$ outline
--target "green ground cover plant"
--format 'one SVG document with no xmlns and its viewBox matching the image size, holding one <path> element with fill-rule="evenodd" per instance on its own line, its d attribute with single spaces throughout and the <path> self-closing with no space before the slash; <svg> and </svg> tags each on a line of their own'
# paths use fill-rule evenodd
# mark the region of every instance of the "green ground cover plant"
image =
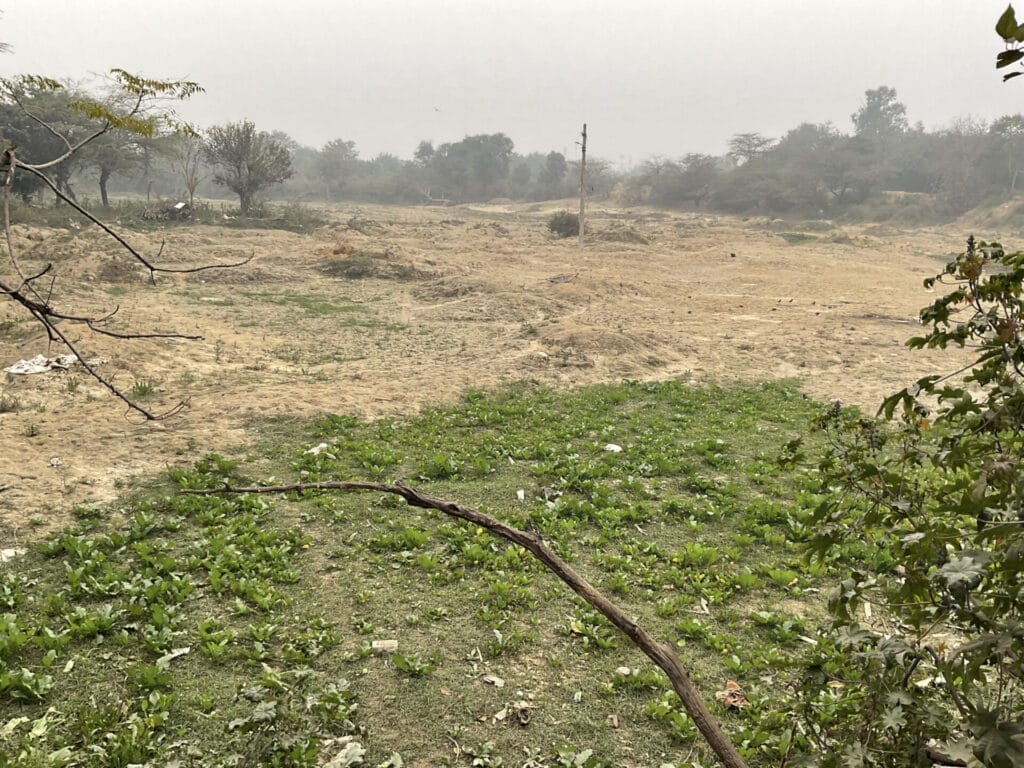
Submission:
<svg viewBox="0 0 1024 768">
<path fill-rule="evenodd" d="M 675 642 L 708 699 L 734 678 L 751 704 L 741 709 L 713 705 L 751 763 L 775 764 L 799 737 L 781 725 L 791 723 L 799 673 L 821 617 L 827 573 L 800 555 L 816 502 L 814 470 L 794 472 L 779 461 L 819 408 L 790 386 L 718 387 L 675 382 L 627 382 L 565 393 L 524 387 L 494 393 L 469 392 L 458 407 L 430 409 L 413 418 L 368 421 L 328 414 L 307 425 L 268 425 L 268 444 L 240 464 L 212 454 L 186 469 L 171 469 L 165 485 L 105 510 L 82 509 L 78 525 L 41 545 L 4 574 L 0 740 L 11 765 L 111 765 L 181 760 L 183 765 L 310 765 L 345 752 L 350 764 L 382 765 L 400 759 L 466 765 L 480 759 L 523 765 L 601 764 L 663 765 L 708 758 L 666 682 L 606 621 L 567 593 L 527 552 L 427 510 L 409 510 L 392 498 L 305 493 L 283 496 L 193 497 L 177 495 L 174 488 L 206 488 L 284 473 L 304 480 L 403 477 L 542 534 L 549 544 L 663 638 Z M 398 652 L 379 652 L 379 640 L 397 640 Z"/>
</svg>

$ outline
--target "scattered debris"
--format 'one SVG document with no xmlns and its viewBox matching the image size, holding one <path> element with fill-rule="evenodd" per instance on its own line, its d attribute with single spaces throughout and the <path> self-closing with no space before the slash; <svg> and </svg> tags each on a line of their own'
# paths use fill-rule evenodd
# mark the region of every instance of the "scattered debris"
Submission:
<svg viewBox="0 0 1024 768">
<path fill-rule="evenodd" d="M 50 358 L 43 355 L 38 355 L 30 359 L 23 359 L 4 369 L 5 373 L 24 375 L 44 373 L 53 370 L 66 370 L 78 361 L 74 354 L 68 354 Z"/>
<path fill-rule="evenodd" d="M 487 675 L 483 678 L 483 682 L 487 684 L 493 685 L 497 688 L 503 688 L 505 684 L 505 680 L 495 675 Z"/>
<path fill-rule="evenodd" d="M 615 673 L 620 676 L 627 677 L 631 675 L 633 671 L 630 667 L 626 666 L 620 666 L 615 669 Z"/>
<path fill-rule="evenodd" d="M 520 726 L 525 727 L 529 724 L 531 718 L 530 707 L 531 707 L 530 703 L 525 700 L 518 700 L 513 706 L 516 716 L 516 718 Z"/>
<path fill-rule="evenodd" d="M 49 466 L 52 468 L 58 468 L 63 466 L 63 460 L 58 456 L 54 456 L 49 459 Z"/>
<path fill-rule="evenodd" d="M 175 648 L 157 660 L 156 665 L 159 669 L 164 669 L 175 659 L 181 656 L 187 655 L 191 649 L 190 647 L 183 647 L 181 648 Z"/>
<path fill-rule="evenodd" d="M 613 443 L 609 443 L 604 446 L 604 451 L 608 452 L 617 453 L 622 452 L 623 448 L 619 445 Z"/>
<path fill-rule="evenodd" d="M 517 500 L 521 502 L 525 501 L 525 490 L 521 489 L 520 489 L 516 491 Z"/>
<path fill-rule="evenodd" d="M 395 653 L 398 649 L 398 641 L 393 639 L 389 639 L 385 640 L 375 640 L 371 642 L 371 649 L 374 653 L 379 654 Z"/>
<path fill-rule="evenodd" d="M 192 213 L 192 207 L 187 203 L 181 201 L 173 203 L 162 201 L 156 203 L 148 206 L 143 211 L 142 216 L 142 220 L 153 221 L 184 220 L 190 219 Z"/>
<path fill-rule="evenodd" d="M 304 451 L 304 455 L 318 455 L 328 449 L 329 445 L 325 442 L 318 443 L 319 444 Z M 337 458 L 332 455 L 328 453 L 327 456 L 332 459 Z"/>
<path fill-rule="evenodd" d="M 726 680 L 725 689 L 715 693 L 715 699 L 729 708 L 734 709 L 742 709 L 749 706 L 750 702 L 748 701 L 742 688 L 738 683 L 732 680 Z"/>
<path fill-rule="evenodd" d="M 619 727 L 619 723 L 618 718 L 616 714 L 610 714 L 607 718 L 607 723 L 611 728 L 616 729 Z"/>
<path fill-rule="evenodd" d="M 26 549 L 22 548 L 6 548 L 4 549 L 0 549 L 0 563 L 5 563 L 25 554 Z"/>
</svg>

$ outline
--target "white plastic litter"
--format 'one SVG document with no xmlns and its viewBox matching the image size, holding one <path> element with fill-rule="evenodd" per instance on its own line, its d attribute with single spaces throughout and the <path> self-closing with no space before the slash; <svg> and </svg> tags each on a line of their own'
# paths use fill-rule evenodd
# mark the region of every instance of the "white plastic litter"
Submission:
<svg viewBox="0 0 1024 768">
<path fill-rule="evenodd" d="M 78 361 L 74 355 L 69 354 L 50 358 L 43 355 L 38 355 L 30 359 L 23 359 L 3 370 L 7 373 L 23 375 L 44 373 L 54 369 L 66 369 Z"/>
<path fill-rule="evenodd" d="M 4 563 L 14 559 L 24 554 L 26 550 L 22 548 L 6 548 L 4 549 L 0 549 L 0 563 Z"/>
<path fill-rule="evenodd" d="M 610 452 L 617 453 L 622 452 L 623 448 L 619 445 L 612 443 L 608 443 L 604 448 L 605 451 Z"/>
<path fill-rule="evenodd" d="M 308 455 L 318 455 L 329 447 L 327 443 L 323 442 L 303 452 Z"/>
</svg>

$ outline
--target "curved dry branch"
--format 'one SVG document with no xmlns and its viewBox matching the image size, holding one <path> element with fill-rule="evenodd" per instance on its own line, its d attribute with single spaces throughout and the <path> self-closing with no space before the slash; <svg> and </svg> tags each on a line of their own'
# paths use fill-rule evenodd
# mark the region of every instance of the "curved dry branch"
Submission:
<svg viewBox="0 0 1024 768">
<path fill-rule="evenodd" d="M 724 731 L 708 710 L 674 648 L 669 644 L 659 642 L 620 608 L 596 589 L 547 546 L 537 533 L 519 530 L 481 512 L 454 502 L 429 495 L 400 482 L 394 484 L 354 481 L 337 481 L 273 486 L 235 487 L 227 486 L 217 489 L 182 489 L 180 493 L 199 495 L 255 493 L 259 494 L 319 490 L 369 490 L 401 496 L 410 506 L 432 509 L 477 525 L 506 540 L 523 547 L 542 563 L 577 594 L 616 626 L 668 676 L 686 711 L 725 768 L 745 768 L 744 761 Z"/>
</svg>

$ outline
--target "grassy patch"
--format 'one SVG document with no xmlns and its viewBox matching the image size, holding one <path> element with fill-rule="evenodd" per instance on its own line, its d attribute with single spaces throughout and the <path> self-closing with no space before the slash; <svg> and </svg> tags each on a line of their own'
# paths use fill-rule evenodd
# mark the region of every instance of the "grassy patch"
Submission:
<svg viewBox="0 0 1024 768">
<path fill-rule="evenodd" d="M 164 490 L 109 511 L 83 508 L 77 528 L 61 533 L 1 573 L 0 695 L 8 728 L 0 732 L 0 750 L 36 766 L 57 749 L 88 765 L 142 763 L 189 755 L 187 765 L 266 764 L 307 767 L 358 742 L 368 765 L 396 764 L 391 755 L 422 765 L 649 765 L 707 757 L 664 680 L 630 644 L 521 550 L 432 511 L 407 508 L 391 496 L 315 494 L 226 498 L 177 496 L 174 487 L 215 487 L 244 475 L 308 480 L 401 478 L 534 531 L 659 636 L 676 644 L 708 699 L 730 678 L 741 682 L 752 706 L 740 712 L 713 707 L 755 764 L 779 764 L 781 726 L 790 716 L 783 695 L 813 636 L 825 576 L 801 558 L 814 478 L 782 469 L 783 445 L 804 430 L 816 407 L 787 385 L 730 388 L 631 382 L 566 392 L 521 388 L 496 393 L 470 392 L 459 407 L 431 409 L 413 418 L 364 422 L 345 415 L 325 415 L 310 424 L 264 424 L 265 447 L 242 467 L 212 455 L 186 470 L 172 470 Z"/>
<path fill-rule="evenodd" d="M 352 313 L 364 313 L 370 311 L 363 305 L 347 302 L 342 303 L 317 296 L 285 292 L 280 293 L 264 292 L 241 292 L 246 297 L 261 302 L 302 309 L 308 316 L 321 317 Z"/>
<path fill-rule="evenodd" d="M 796 245 L 818 240 L 818 236 L 801 232 L 781 232 L 777 235 L 784 239 L 789 245 Z"/>
</svg>

